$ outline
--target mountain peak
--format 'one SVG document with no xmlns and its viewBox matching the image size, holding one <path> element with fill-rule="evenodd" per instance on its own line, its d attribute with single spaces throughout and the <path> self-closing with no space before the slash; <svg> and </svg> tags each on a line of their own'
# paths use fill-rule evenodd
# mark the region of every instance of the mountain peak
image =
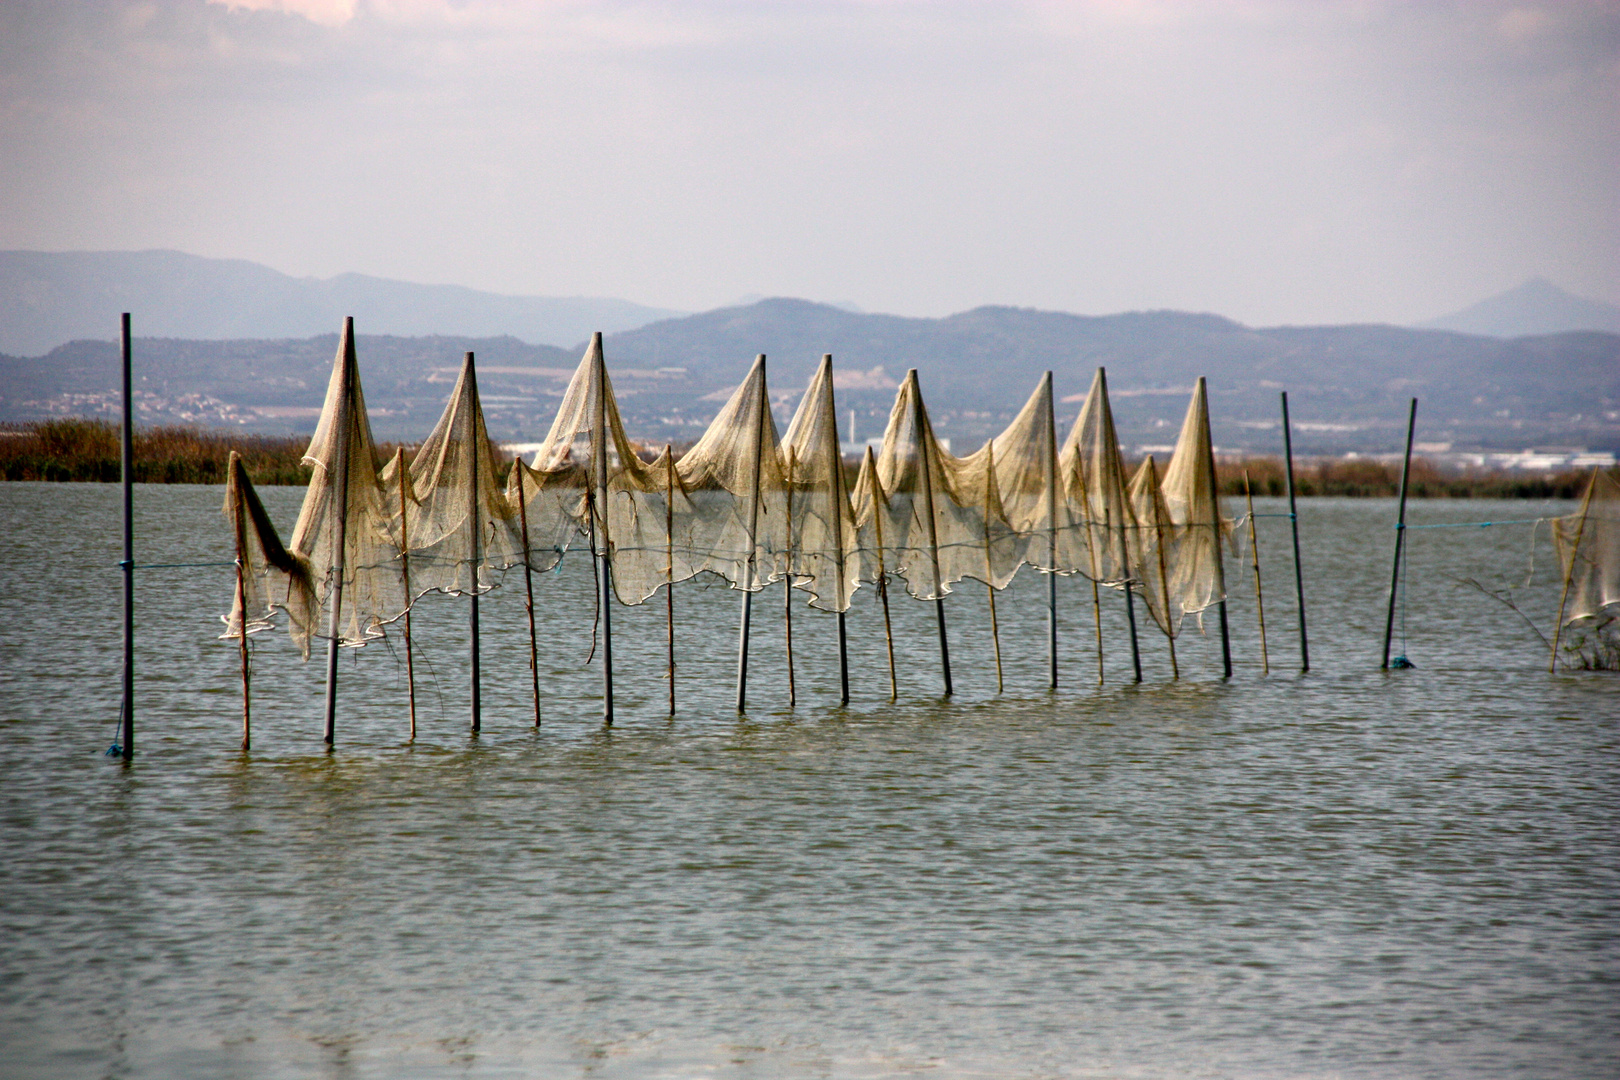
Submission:
<svg viewBox="0 0 1620 1080">
<path fill-rule="evenodd" d="M 1599 331 L 1620 333 L 1620 307 L 1567 292 L 1542 276 L 1534 276 L 1517 287 L 1445 316 L 1417 324 L 1418 328 L 1446 330 L 1477 335 L 1507 338 L 1578 331 Z"/>
</svg>

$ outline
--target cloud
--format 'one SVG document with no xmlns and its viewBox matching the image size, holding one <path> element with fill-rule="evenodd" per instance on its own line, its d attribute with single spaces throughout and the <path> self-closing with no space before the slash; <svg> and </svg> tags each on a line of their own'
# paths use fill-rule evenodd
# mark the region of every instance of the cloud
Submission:
<svg viewBox="0 0 1620 1080">
<path fill-rule="evenodd" d="M 299 16 L 319 25 L 331 27 L 341 26 L 353 20 L 359 0 L 207 0 L 212 4 L 219 4 L 232 10 L 273 11 Z"/>
</svg>

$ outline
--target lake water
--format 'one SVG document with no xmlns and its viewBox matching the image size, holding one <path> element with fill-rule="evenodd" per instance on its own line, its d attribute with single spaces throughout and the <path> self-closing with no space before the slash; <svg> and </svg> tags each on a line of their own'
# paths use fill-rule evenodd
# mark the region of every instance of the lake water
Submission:
<svg viewBox="0 0 1620 1080">
<path fill-rule="evenodd" d="M 484 600 L 484 732 L 467 734 L 466 601 L 430 596 L 415 623 L 422 734 L 408 744 L 402 653 L 379 644 L 343 656 L 336 752 L 320 744 L 323 662 L 301 663 L 283 632 L 255 638 L 254 750 L 242 755 L 236 648 L 216 638 L 233 587 L 230 567 L 143 570 L 138 576 L 138 757 L 130 769 L 104 756 L 118 718 L 117 488 L 0 484 L 0 1077 L 29 1077 L 786 1077 L 1602 1077 L 1620 1070 L 1620 676 L 1546 672 L 1546 649 L 1515 613 L 1458 579 L 1508 586 L 1544 630 L 1558 601 L 1546 527 L 1519 526 L 1413 531 L 1404 650 L 1415 670 L 1377 670 L 1394 514 L 1390 501 L 1309 501 L 1301 505 L 1313 672 L 1300 676 L 1285 519 L 1261 519 L 1272 673 L 1261 675 L 1251 577 L 1231 571 L 1234 679 L 1220 681 L 1218 638 L 1187 629 L 1172 682 L 1162 636 L 1143 624 L 1144 684 L 1132 686 L 1120 595 L 1104 595 L 1106 683 L 1097 686 L 1089 586 L 1061 581 L 1062 689 L 1046 691 L 1041 579 L 1026 572 L 999 600 L 1007 691 L 996 695 L 983 588 L 968 582 L 947 602 L 957 695 L 942 700 L 931 605 L 894 599 L 901 692 L 891 706 L 876 599 L 863 589 L 851 616 L 853 704 L 837 708 L 833 619 L 798 606 L 794 623 L 798 707 L 787 708 L 780 586 L 757 597 L 750 718 L 732 710 L 737 593 L 698 583 L 677 587 L 679 713 L 667 716 L 662 603 L 614 613 L 618 723 L 602 728 L 587 558 L 537 580 L 545 724 L 532 728 L 520 577 Z M 219 488 L 138 488 L 139 563 L 229 559 Z M 1570 512 L 1569 504 L 1414 503 L 1414 522 L 1502 520 Z M 263 493 L 285 536 L 302 492 Z"/>
</svg>

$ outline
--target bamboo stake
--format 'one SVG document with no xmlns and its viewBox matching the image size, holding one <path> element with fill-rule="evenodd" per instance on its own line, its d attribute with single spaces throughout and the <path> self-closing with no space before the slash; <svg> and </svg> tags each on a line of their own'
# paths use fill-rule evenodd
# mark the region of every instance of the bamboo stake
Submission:
<svg viewBox="0 0 1620 1080">
<path fill-rule="evenodd" d="M 793 491 L 794 455 L 790 447 L 785 453 L 787 470 L 785 489 L 785 529 L 787 537 L 787 549 L 785 553 L 784 596 L 785 644 L 789 704 L 790 708 L 796 706 L 796 699 L 792 642 L 792 589 L 794 580 L 793 563 L 792 507 Z"/>
<path fill-rule="evenodd" d="M 481 732 L 481 695 L 479 593 L 482 537 L 478 472 L 479 454 L 477 412 L 469 418 L 472 428 L 470 443 L 469 522 L 471 537 L 471 600 L 469 616 L 470 648 L 470 730 L 475 736 Z M 474 354 L 468 351 L 464 361 L 468 378 L 473 380 L 470 397 L 477 400 L 474 370 Z"/>
<path fill-rule="evenodd" d="M 837 624 L 840 683 L 840 706 L 847 706 L 849 701 L 846 614 L 848 602 L 846 553 L 845 548 L 845 511 L 849 502 L 837 427 L 836 404 L 830 391 L 826 398 L 824 439 L 827 449 L 833 507 L 833 532 L 836 556 L 838 598 Z M 831 354 L 823 354 L 822 363 L 830 389 L 832 360 Z M 851 416 L 851 436 L 853 441 L 853 410 Z"/>
<path fill-rule="evenodd" d="M 1097 681 L 1099 686 L 1104 684 L 1104 656 L 1100 609 L 1100 589 L 1098 578 L 1101 573 L 1095 542 L 1090 491 L 1085 469 L 1083 452 L 1077 447 L 1075 458 L 1076 468 L 1081 490 L 1084 521 L 1083 525 L 1087 543 L 1089 573 L 1093 601 L 1097 664 Z"/>
<path fill-rule="evenodd" d="M 1211 486 L 1213 546 L 1220 599 L 1219 604 L 1219 623 L 1221 632 L 1223 671 L 1223 678 L 1231 678 L 1232 670 L 1223 554 L 1221 548 L 1220 488 L 1214 458 L 1205 378 L 1200 375 L 1197 386 L 1204 403 L 1204 436 L 1210 446 L 1209 475 Z"/>
<path fill-rule="evenodd" d="M 1257 534 L 1249 472 L 1245 469 L 1243 475 L 1248 517 L 1248 526 L 1257 605 L 1257 612 L 1263 667 L 1263 674 L 1269 674 L 1269 661 L 1263 609 L 1263 601 L 1260 566 L 1258 557 Z"/>
<path fill-rule="evenodd" d="M 1400 579 L 1401 562 L 1403 553 L 1407 493 L 1418 399 L 1413 397 L 1410 404 L 1408 428 L 1399 495 L 1398 519 L 1396 526 L 1396 540 L 1383 646 L 1381 669 L 1388 669 L 1390 665 L 1390 650 Z M 1410 666 L 1410 661 L 1405 663 L 1397 666 Z"/>
<path fill-rule="evenodd" d="M 593 466 L 596 496 L 592 524 L 593 555 L 599 560 L 599 606 L 603 635 L 604 725 L 611 728 L 614 717 L 611 618 L 612 587 L 611 580 L 611 540 L 607 515 L 608 493 L 607 432 L 605 401 L 607 390 L 607 379 L 600 332 L 594 332 L 590 347 L 596 358 L 596 369 L 593 375 L 595 394 L 592 419 L 593 439 Z M 600 554 L 596 553 L 596 517 L 600 514 Z"/>
<path fill-rule="evenodd" d="M 410 591 L 409 560 L 408 518 L 409 501 L 407 490 L 408 473 L 402 450 L 396 450 L 395 466 L 398 479 L 401 513 L 400 551 L 401 557 L 402 586 L 406 606 L 403 615 L 403 635 L 406 659 L 410 732 L 410 740 L 414 742 L 417 736 L 416 698 L 414 684 L 414 667 L 411 631 L 411 608 L 413 599 Z"/>
<path fill-rule="evenodd" d="M 528 626 L 530 647 L 529 665 L 531 670 L 534 712 L 534 726 L 538 729 L 541 725 L 541 712 L 536 631 L 535 625 L 530 536 L 526 507 L 527 498 L 524 486 L 524 464 L 520 455 L 514 459 L 512 467 L 516 472 L 517 490 L 520 521 L 523 537 L 525 596 L 525 603 Z"/>
<path fill-rule="evenodd" d="M 921 440 L 921 469 L 931 566 L 933 573 L 933 588 L 942 665 L 944 696 L 952 696 L 953 692 L 946 625 L 943 603 L 943 585 L 939 562 L 938 543 L 932 476 L 932 452 L 933 438 L 931 425 L 926 425 L 926 439 Z M 914 369 L 909 375 L 915 384 L 916 374 Z"/>
<path fill-rule="evenodd" d="M 891 686 L 891 704 L 897 700 L 897 681 L 890 609 L 887 591 L 887 576 L 885 563 L 881 504 L 884 500 L 877 474 L 872 450 L 869 445 L 866 449 L 866 468 L 874 486 L 873 499 L 873 516 L 878 562 L 878 574 L 877 583 L 883 614 L 889 674 Z"/>
<path fill-rule="evenodd" d="M 756 411 L 757 415 L 752 458 L 753 468 L 749 508 L 748 551 L 744 567 L 742 608 L 740 621 L 737 678 L 737 713 L 744 714 L 746 710 L 746 687 L 752 592 L 756 571 L 757 541 L 757 528 L 760 496 L 764 422 L 769 405 L 763 378 L 765 354 L 759 354 L 755 364 L 761 368 L 761 377 Z"/>
<path fill-rule="evenodd" d="M 241 498 L 239 492 L 234 508 L 234 528 L 236 544 L 236 607 L 239 614 L 239 651 L 242 691 L 242 751 L 247 752 L 251 746 L 251 734 L 250 711 L 251 704 L 249 654 L 248 646 L 246 582 L 245 525 Z"/>
<path fill-rule="evenodd" d="M 1043 378 L 1044 388 L 1043 402 L 1048 439 L 1046 462 L 1046 480 L 1048 535 L 1048 586 L 1047 609 L 1050 689 L 1056 690 L 1058 686 L 1057 560 L 1057 513 L 1058 457 L 1055 414 L 1052 391 L 1052 371 L 1046 371 Z"/>
<path fill-rule="evenodd" d="M 1591 502 L 1597 483 L 1598 470 L 1594 467 L 1594 471 L 1582 503 L 1575 541 L 1570 553 L 1569 565 L 1565 575 L 1550 654 L 1549 673 L 1555 674 L 1564 613 L 1582 540 Z"/>
<path fill-rule="evenodd" d="M 676 711 L 676 698 L 675 679 L 676 675 L 673 585 L 674 564 L 673 543 L 673 501 L 677 483 L 672 445 L 666 444 L 665 453 L 667 467 L 666 486 L 666 553 L 667 557 L 666 586 L 667 662 L 667 676 L 669 684 L 669 712 L 672 717 Z"/>
<path fill-rule="evenodd" d="M 1287 391 L 1282 391 L 1281 401 L 1289 510 L 1293 544 L 1297 607 L 1300 639 L 1302 672 L 1308 673 L 1310 669 L 1300 548 L 1289 413 Z"/>
<path fill-rule="evenodd" d="M 350 454 L 352 447 L 352 405 L 354 361 L 353 319 L 346 316 L 343 337 L 343 374 L 339 379 L 340 392 L 339 399 L 343 406 L 336 427 L 341 436 L 339 455 L 336 540 L 332 570 L 332 608 L 330 617 L 324 728 L 323 740 L 329 749 L 335 747 L 335 712 L 341 627 L 341 605 L 345 564 Z"/>
<path fill-rule="evenodd" d="M 1151 477 L 1154 481 L 1153 500 L 1156 543 L 1162 594 L 1164 598 L 1164 617 L 1167 629 L 1166 634 L 1174 679 L 1179 680 L 1179 669 L 1175 649 L 1174 627 L 1170 611 L 1170 595 L 1168 589 L 1164 528 L 1163 518 L 1159 511 L 1160 504 L 1157 483 L 1157 473 L 1156 468 Z"/>
<path fill-rule="evenodd" d="M 998 690 L 998 694 L 1004 691 L 1003 668 L 994 587 L 991 580 L 993 576 L 990 543 L 990 523 L 992 511 L 991 488 L 994 483 L 994 451 L 992 442 L 986 444 L 988 476 L 986 487 L 983 526 L 983 541 L 985 560 L 987 594 Z"/>
<path fill-rule="evenodd" d="M 131 313 L 121 314 L 120 333 L 122 399 L 121 446 L 122 534 L 123 631 L 121 757 L 126 764 L 132 761 L 134 753 L 134 572 L 133 549 L 133 487 L 134 477 Z"/>
<path fill-rule="evenodd" d="M 1127 619 L 1130 638 L 1134 682 L 1139 683 L 1143 681 L 1141 669 L 1138 634 L 1135 616 L 1127 532 L 1127 526 L 1122 521 L 1120 528 L 1122 583 L 1125 595 Z M 1109 529 L 1109 519 L 1111 515 L 1111 508 L 1105 507 L 1105 529 Z"/>
</svg>

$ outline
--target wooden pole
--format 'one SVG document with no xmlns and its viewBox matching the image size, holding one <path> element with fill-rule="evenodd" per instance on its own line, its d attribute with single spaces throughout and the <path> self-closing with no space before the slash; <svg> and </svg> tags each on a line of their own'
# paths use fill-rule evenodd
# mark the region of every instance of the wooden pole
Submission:
<svg viewBox="0 0 1620 1080">
<path fill-rule="evenodd" d="M 986 484 L 983 525 L 983 541 L 985 561 L 987 596 L 998 690 L 998 694 L 1004 691 L 1003 668 L 995 596 L 996 591 L 991 579 L 993 575 L 990 542 L 990 525 L 992 506 L 990 497 L 991 487 L 995 482 L 993 441 L 986 444 L 988 477 Z"/>
<path fill-rule="evenodd" d="M 340 433 L 336 509 L 336 534 L 332 570 L 332 597 L 327 664 L 327 677 L 323 739 L 329 750 L 335 746 L 335 713 L 339 651 L 341 634 L 341 606 L 346 553 L 347 501 L 352 443 L 352 403 L 355 360 L 352 317 L 346 317 L 343 336 L 343 373 L 339 380 L 341 412 L 334 427 Z"/>
<path fill-rule="evenodd" d="M 397 450 L 395 460 L 401 511 L 400 551 L 401 557 L 402 587 L 406 606 L 403 615 L 403 635 L 406 658 L 410 731 L 410 740 L 414 742 L 417 735 L 416 697 L 414 686 L 414 667 L 411 631 L 411 606 L 414 599 L 411 595 L 409 571 L 409 545 L 408 522 L 409 500 L 407 487 L 408 470 L 402 450 Z"/>
<path fill-rule="evenodd" d="M 763 441 L 763 429 L 769 404 L 764 385 L 763 370 L 766 357 L 760 353 L 755 364 L 762 370 L 756 412 L 756 426 L 752 456 L 753 466 L 749 507 L 748 550 L 744 566 L 743 594 L 740 621 L 737 678 L 737 713 L 744 714 L 746 710 L 746 687 L 752 592 L 756 570 L 757 533 L 761 480 Z"/>
<path fill-rule="evenodd" d="M 593 533 L 597 531 L 595 517 L 600 516 L 600 553 L 595 552 L 595 538 L 593 534 L 593 555 L 599 560 L 599 608 L 603 634 L 604 726 L 611 727 L 614 719 L 611 611 L 613 594 L 611 582 L 611 538 L 608 523 L 608 476 L 607 447 L 608 438 L 605 403 L 608 386 L 600 332 L 594 332 L 591 347 L 596 359 L 596 369 L 593 374 L 595 390 L 592 419 L 593 465 L 595 487 L 594 512 L 592 516 Z"/>
<path fill-rule="evenodd" d="M 666 582 L 667 668 L 666 672 L 669 685 L 669 712 L 672 717 L 676 711 L 676 696 L 675 681 L 676 675 L 673 588 L 674 559 L 673 548 L 673 502 L 677 481 L 672 445 L 666 444 L 665 453 L 667 466 L 666 489 L 666 551 L 667 559 Z"/>
<path fill-rule="evenodd" d="M 943 675 L 944 695 L 951 696 L 953 692 L 946 625 L 942 594 L 943 586 L 939 562 L 937 530 L 932 480 L 933 437 L 930 425 L 926 432 L 927 439 L 921 441 L 921 469 L 931 566 L 933 571 L 933 587 Z"/>
<path fill-rule="evenodd" d="M 469 616 L 470 650 L 470 729 L 473 736 L 481 732 L 481 692 L 479 594 L 482 535 L 478 465 L 480 453 L 478 427 L 475 413 L 469 420 L 472 430 L 470 438 L 469 503 L 469 524 L 471 536 L 471 600 Z M 474 371 L 474 355 L 471 351 L 465 353 L 465 365 L 468 378 L 473 379 L 472 396 L 476 401 L 476 385 Z"/>
<path fill-rule="evenodd" d="M 1059 473 L 1055 415 L 1052 388 L 1052 371 L 1044 373 L 1043 405 L 1048 438 L 1046 461 L 1046 485 L 1048 536 L 1047 622 L 1049 661 L 1049 685 L 1054 691 L 1058 686 L 1057 562 L 1058 533 L 1057 506 Z"/>
<path fill-rule="evenodd" d="M 785 528 L 787 539 L 787 549 L 785 553 L 786 572 L 784 576 L 784 605 L 785 647 L 789 704 L 790 708 L 796 707 L 796 697 L 792 642 L 792 589 L 794 580 L 793 563 L 794 550 L 792 528 L 792 515 L 794 460 L 793 452 L 790 448 L 786 450 Z"/>
<path fill-rule="evenodd" d="M 845 540 L 845 511 L 848 507 L 848 495 L 837 428 L 836 406 L 830 391 L 826 403 L 826 429 L 825 433 L 833 508 L 833 532 L 835 545 L 839 603 L 841 607 L 837 612 L 837 624 L 840 684 L 840 706 L 848 706 L 849 696 L 846 615 L 848 600 Z M 832 362 L 832 354 L 823 354 L 822 363 L 827 370 L 829 386 Z M 851 415 L 851 440 L 854 436 L 852 410 Z"/>
<path fill-rule="evenodd" d="M 541 725 L 541 712 L 536 631 L 532 582 L 531 544 L 526 508 L 527 498 L 524 485 L 525 467 L 520 455 L 513 460 L 512 468 L 516 470 L 517 490 L 520 521 L 523 537 L 525 601 L 530 647 L 529 663 L 533 687 L 534 727 L 538 729 Z"/>
<path fill-rule="evenodd" d="M 1129 634 L 1130 638 L 1133 673 L 1133 681 L 1139 683 L 1143 682 L 1141 667 L 1138 634 L 1134 611 L 1134 600 L 1129 553 L 1129 540 L 1126 523 L 1122 521 L 1119 528 L 1121 547 L 1121 565 Z M 1105 527 L 1107 529 L 1111 508 L 1105 508 Z"/>
<path fill-rule="evenodd" d="M 1103 640 L 1100 611 L 1100 586 L 1098 581 L 1101 571 L 1094 534 L 1090 490 L 1084 463 L 1084 452 L 1077 447 L 1075 456 L 1076 470 L 1082 494 L 1083 522 L 1087 545 L 1089 575 L 1093 599 L 1095 638 L 1097 661 L 1097 681 L 1099 686 L 1105 683 Z"/>
<path fill-rule="evenodd" d="M 134 754 L 134 573 L 133 550 L 133 483 L 134 479 L 131 314 L 121 314 L 121 363 L 122 409 L 121 442 L 122 533 L 123 634 L 122 705 L 120 754 L 124 762 L 130 762 Z"/>
<path fill-rule="evenodd" d="M 1164 615 L 1169 653 L 1172 666 L 1173 679 L 1179 680 L 1179 668 L 1175 650 L 1174 623 L 1170 611 L 1170 599 L 1167 576 L 1167 563 L 1165 549 L 1164 521 L 1159 511 L 1160 504 L 1156 468 L 1149 478 L 1154 481 L 1153 500 L 1157 556 L 1161 581 L 1161 589 L 1164 600 Z"/>
<path fill-rule="evenodd" d="M 1231 678 L 1232 671 L 1222 540 L 1220 505 L 1220 488 L 1215 464 L 1209 414 L 1207 390 L 1205 378 L 1201 376 L 1198 380 L 1198 387 L 1204 402 L 1204 436 L 1210 447 L 1209 476 L 1211 486 L 1213 547 L 1220 598 L 1219 603 L 1219 622 L 1222 646 L 1223 678 Z"/>
<path fill-rule="evenodd" d="M 247 752 L 251 746 L 251 705 L 246 582 L 245 525 L 240 493 L 233 508 L 236 555 L 236 607 L 239 614 L 239 655 L 242 690 L 242 751 Z"/>
<path fill-rule="evenodd" d="M 1389 594 L 1381 664 L 1381 669 L 1388 669 L 1390 665 L 1390 651 L 1395 612 L 1399 591 L 1401 564 L 1403 553 L 1405 525 L 1404 521 L 1418 398 L 1412 398 L 1410 405 L 1408 426 L 1399 494 L 1398 515 L 1391 584 Z M 1410 662 L 1402 655 L 1399 667 L 1410 666 Z"/>
<path fill-rule="evenodd" d="M 1595 467 L 1588 488 L 1583 499 L 1574 544 L 1571 550 L 1569 564 L 1565 575 L 1550 653 L 1549 672 L 1555 674 L 1564 613 L 1572 583 L 1575 565 L 1583 538 L 1591 501 L 1597 485 L 1598 471 Z"/>
<path fill-rule="evenodd" d="M 1249 473 L 1246 468 L 1243 475 L 1248 517 L 1248 528 L 1251 550 L 1251 561 L 1254 575 L 1260 643 L 1262 654 L 1263 674 L 1269 674 L 1269 661 L 1264 616 L 1260 566 L 1258 556 L 1257 533 Z"/>
<path fill-rule="evenodd" d="M 1287 488 L 1294 557 L 1294 563 L 1302 671 L 1308 673 L 1310 669 L 1304 595 L 1292 450 L 1291 445 L 1291 429 L 1287 391 L 1282 391 L 1281 397 Z"/>
<path fill-rule="evenodd" d="M 891 686 L 891 704 L 897 700 L 897 681 L 890 608 L 887 593 L 887 576 L 884 556 L 883 519 L 881 505 L 884 501 L 874 462 L 872 449 L 869 445 L 866 449 L 866 468 L 876 489 L 873 493 L 873 516 L 878 562 L 877 586 L 883 614 L 889 674 Z"/>
</svg>

